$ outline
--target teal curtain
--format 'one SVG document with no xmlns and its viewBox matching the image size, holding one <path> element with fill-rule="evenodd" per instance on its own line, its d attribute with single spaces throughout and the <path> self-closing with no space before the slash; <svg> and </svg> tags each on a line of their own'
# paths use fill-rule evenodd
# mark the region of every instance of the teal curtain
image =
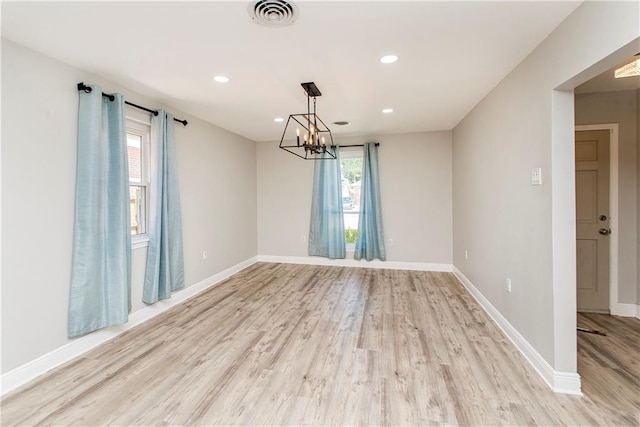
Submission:
<svg viewBox="0 0 640 427">
<path fill-rule="evenodd" d="M 378 157 L 377 148 L 374 143 L 364 143 L 363 170 L 361 183 L 360 208 L 358 234 L 355 246 L 354 259 L 359 260 L 363 258 L 370 261 L 376 258 L 384 261 L 386 258 L 384 244 L 379 184 L 378 163 Z"/>
<path fill-rule="evenodd" d="M 340 167 L 339 150 L 336 146 L 336 159 L 320 160 L 315 161 L 314 175 L 308 248 L 308 254 L 312 256 L 320 256 L 335 259 L 343 259 L 346 255 L 346 249 L 344 231 L 344 223 L 342 199 L 342 181 Z"/>
<path fill-rule="evenodd" d="M 92 92 L 80 91 L 78 125 L 75 212 L 72 264 L 68 319 L 68 336 L 73 337 L 109 326 L 127 322 L 130 309 L 130 290 L 131 262 L 129 186 L 124 107 L 124 97 L 115 93 L 113 101 L 103 96 L 99 86 L 91 86 Z"/>
<path fill-rule="evenodd" d="M 150 223 L 146 270 L 143 291 L 143 302 L 152 304 L 160 300 L 169 298 L 172 291 L 184 286 L 184 267 L 181 212 L 176 161 L 175 134 L 172 116 L 160 110 L 158 116 L 152 116 L 151 143 L 151 176 L 150 201 L 152 205 Z"/>
</svg>

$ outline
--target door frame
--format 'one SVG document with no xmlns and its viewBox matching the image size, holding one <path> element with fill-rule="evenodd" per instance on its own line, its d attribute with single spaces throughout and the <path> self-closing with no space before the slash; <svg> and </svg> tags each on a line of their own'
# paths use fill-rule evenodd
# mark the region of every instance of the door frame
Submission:
<svg viewBox="0 0 640 427">
<path fill-rule="evenodd" d="M 615 315 L 619 314 L 618 305 L 618 295 L 619 275 L 618 277 L 619 243 L 619 201 L 618 192 L 619 182 L 618 178 L 619 162 L 619 131 L 617 123 L 606 123 L 608 124 L 575 125 L 575 131 L 609 130 L 610 138 L 610 166 L 609 189 L 609 223 L 612 230 L 610 237 L 609 268 L 609 308 L 610 314 Z M 574 152 L 574 164 L 575 162 L 575 150 Z M 574 151 L 575 149 L 575 138 L 574 140 Z"/>
</svg>

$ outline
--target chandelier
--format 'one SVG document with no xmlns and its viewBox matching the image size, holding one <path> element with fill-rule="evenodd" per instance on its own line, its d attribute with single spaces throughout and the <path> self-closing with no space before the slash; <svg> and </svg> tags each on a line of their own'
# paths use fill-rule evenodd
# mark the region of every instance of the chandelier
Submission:
<svg viewBox="0 0 640 427">
<path fill-rule="evenodd" d="M 321 96 L 321 92 L 313 82 L 301 84 L 306 93 L 307 99 L 307 113 L 293 114 L 289 115 L 280 143 L 279 147 L 297 156 L 306 160 L 327 160 L 336 158 L 334 145 L 331 132 L 328 128 L 316 113 L 316 97 Z M 313 98 L 313 111 L 311 111 L 311 98 Z"/>
</svg>

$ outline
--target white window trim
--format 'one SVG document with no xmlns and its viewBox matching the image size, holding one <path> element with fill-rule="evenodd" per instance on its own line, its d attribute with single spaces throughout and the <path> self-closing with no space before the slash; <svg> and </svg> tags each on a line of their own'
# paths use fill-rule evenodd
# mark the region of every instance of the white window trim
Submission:
<svg viewBox="0 0 640 427">
<path fill-rule="evenodd" d="M 137 249 L 144 248 L 148 247 L 149 243 L 149 238 L 148 234 L 143 234 L 145 235 L 139 235 L 131 236 L 131 248 L 132 250 Z"/>
</svg>

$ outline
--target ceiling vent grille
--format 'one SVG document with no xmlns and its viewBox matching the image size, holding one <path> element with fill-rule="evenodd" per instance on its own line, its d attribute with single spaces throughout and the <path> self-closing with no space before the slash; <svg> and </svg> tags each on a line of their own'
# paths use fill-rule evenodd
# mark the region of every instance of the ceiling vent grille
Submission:
<svg viewBox="0 0 640 427">
<path fill-rule="evenodd" d="M 284 27 L 292 24 L 298 19 L 298 9 L 296 5 L 291 2 L 280 0 L 258 0 L 249 4 L 248 11 L 251 18 L 255 23 L 270 27 Z"/>
</svg>

